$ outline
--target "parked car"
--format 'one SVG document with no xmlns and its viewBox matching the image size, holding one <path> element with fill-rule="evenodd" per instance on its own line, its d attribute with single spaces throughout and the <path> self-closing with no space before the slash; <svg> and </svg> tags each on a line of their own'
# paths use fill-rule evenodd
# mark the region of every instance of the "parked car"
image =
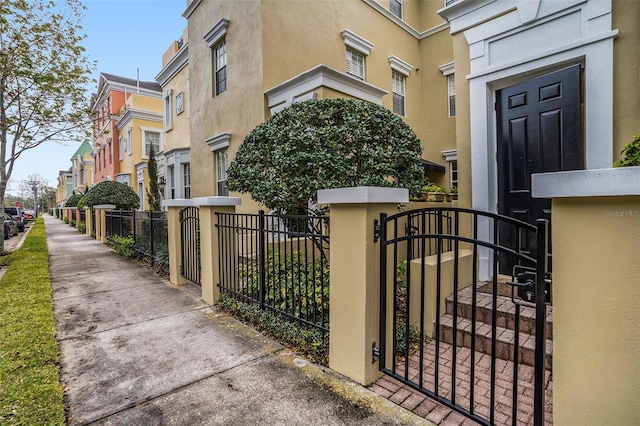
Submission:
<svg viewBox="0 0 640 426">
<path fill-rule="evenodd" d="M 25 220 L 34 220 L 35 218 L 35 212 L 32 210 L 24 210 L 23 213 Z"/>
<path fill-rule="evenodd" d="M 19 207 L 9 206 L 4 207 L 5 213 L 10 214 L 12 218 L 17 224 L 19 232 L 23 232 L 25 228 L 26 220 L 23 216 L 22 211 Z"/>
<path fill-rule="evenodd" d="M 5 213 L 4 218 L 4 239 L 9 239 L 10 237 L 18 234 L 18 226 L 15 220 L 14 221 L 10 214 Z"/>
</svg>

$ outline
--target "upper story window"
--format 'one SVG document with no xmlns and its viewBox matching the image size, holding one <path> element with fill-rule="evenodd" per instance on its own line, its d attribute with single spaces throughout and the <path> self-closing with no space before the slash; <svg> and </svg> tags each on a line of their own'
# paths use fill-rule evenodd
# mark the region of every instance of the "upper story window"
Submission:
<svg viewBox="0 0 640 426">
<path fill-rule="evenodd" d="M 392 80 L 393 102 L 393 112 L 400 115 L 405 116 L 405 93 L 406 77 L 395 71 L 392 71 Z"/>
<path fill-rule="evenodd" d="M 226 37 L 229 21 L 225 19 L 220 19 L 203 37 L 207 44 L 212 50 L 213 58 L 213 92 L 214 96 L 221 94 L 227 89 L 227 72 L 226 68 L 227 62 L 227 56 Z"/>
<path fill-rule="evenodd" d="M 164 130 L 167 131 L 172 129 L 172 90 L 166 90 L 164 97 Z"/>
<path fill-rule="evenodd" d="M 455 117 L 456 113 L 455 104 L 455 76 L 452 74 L 447 77 L 448 93 L 448 117 Z"/>
<path fill-rule="evenodd" d="M 365 56 L 369 55 L 371 50 L 374 45 L 370 42 L 347 29 L 344 29 L 341 34 L 346 47 L 346 73 L 351 76 L 364 81 L 365 79 Z"/>
<path fill-rule="evenodd" d="M 126 146 L 125 151 L 129 153 L 130 156 L 132 153 L 132 129 L 130 126 L 127 131 L 127 135 Z"/>
<path fill-rule="evenodd" d="M 402 0 L 390 0 L 390 11 L 399 18 L 402 19 L 403 17 L 403 4 Z"/>
<path fill-rule="evenodd" d="M 176 104 L 175 106 L 176 114 L 177 115 L 181 114 L 184 110 L 184 92 L 181 92 L 177 94 L 175 98 Z"/>
<path fill-rule="evenodd" d="M 346 70 L 348 74 L 361 80 L 365 80 L 364 56 L 354 51 L 347 49 L 346 54 L 346 61 L 347 65 Z"/>
<path fill-rule="evenodd" d="M 226 68 L 227 62 L 227 57 L 226 40 L 224 40 L 214 47 L 214 73 L 215 95 L 218 95 L 226 91 L 227 85 L 227 72 Z"/>
<path fill-rule="evenodd" d="M 447 101 L 448 117 L 455 117 L 455 86 L 454 63 L 452 62 L 439 66 L 440 70 L 447 79 Z"/>
<path fill-rule="evenodd" d="M 149 158 L 149 154 L 152 147 L 155 154 L 161 151 L 161 135 L 159 131 L 144 129 L 142 129 L 143 135 L 143 152 L 142 154 L 143 158 Z"/>
<path fill-rule="evenodd" d="M 123 137 L 120 135 L 118 139 L 119 151 L 119 160 L 122 160 L 123 156 L 124 148 L 125 150 L 125 145 Z"/>
</svg>

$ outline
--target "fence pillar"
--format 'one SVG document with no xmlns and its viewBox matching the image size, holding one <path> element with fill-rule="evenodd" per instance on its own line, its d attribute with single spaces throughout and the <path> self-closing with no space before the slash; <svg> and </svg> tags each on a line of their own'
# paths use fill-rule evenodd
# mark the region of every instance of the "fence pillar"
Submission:
<svg viewBox="0 0 640 426">
<path fill-rule="evenodd" d="M 357 187 L 353 188 L 333 189 L 318 191 L 318 203 L 330 205 L 330 344 L 329 367 L 365 386 L 381 376 L 377 362 L 372 361 L 372 344 L 379 345 L 380 301 L 379 295 L 380 291 L 379 271 L 380 243 L 374 241 L 374 220 L 379 219 L 381 212 L 396 213 L 398 204 L 408 202 L 408 193 L 407 189 L 368 187 Z"/>
<path fill-rule="evenodd" d="M 227 213 L 234 213 L 236 206 L 241 204 L 241 199 L 237 197 L 202 197 L 198 198 L 194 198 L 194 204 L 200 207 L 200 236 L 201 258 L 201 273 L 202 299 L 206 302 L 213 305 L 217 303 L 220 293 L 218 285 L 220 280 L 218 263 L 219 259 L 218 228 L 216 228 L 216 212 Z"/>
<path fill-rule="evenodd" d="M 558 425 L 571 424 L 637 424 L 640 413 L 637 396 L 640 391 L 640 289 L 638 282 L 640 271 L 640 167 L 621 168 L 554 173 L 533 175 L 533 193 L 535 197 L 552 198 L 553 281 L 552 286 L 553 312 L 553 423 Z"/>
<path fill-rule="evenodd" d="M 91 208 L 85 207 L 84 206 L 85 214 L 85 233 L 86 235 L 91 236 L 92 224 L 92 212 Z"/>
<path fill-rule="evenodd" d="M 162 201 L 162 206 L 167 208 L 168 244 L 169 256 L 170 282 L 176 285 L 187 284 L 189 281 L 182 277 L 180 272 L 181 258 L 181 236 L 180 211 L 185 208 L 193 206 L 192 199 L 172 199 Z"/>
<path fill-rule="evenodd" d="M 96 210 L 96 240 L 104 244 L 107 243 L 106 230 L 106 222 L 105 215 L 106 211 L 114 210 L 116 206 L 108 204 L 106 205 L 96 205 L 92 207 Z"/>
</svg>

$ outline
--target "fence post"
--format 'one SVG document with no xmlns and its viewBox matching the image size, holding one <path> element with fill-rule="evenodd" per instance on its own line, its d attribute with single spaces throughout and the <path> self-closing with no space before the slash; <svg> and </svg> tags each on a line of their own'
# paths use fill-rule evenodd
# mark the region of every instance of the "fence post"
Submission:
<svg viewBox="0 0 640 426">
<path fill-rule="evenodd" d="M 105 215 L 106 211 L 109 211 L 115 209 L 115 205 L 96 205 L 92 207 L 96 210 L 96 240 L 102 242 L 103 244 L 107 242 L 106 233 L 106 224 Z"/>
<path fill-rule="evenodd" d="M 640 167 L 609 168 L 532 175 L 533 197 L 552 198 L 552 232 L 553 272 L 551 290 L 553 307 L 553 424 L 583 425 L 604 422 L 612 425 L 637 424 L 640 413 L 637 397 L 640 387 L 640 310 L 640 288 L 638 281 L 640 262 L 638 251 L 640 244 Z"/>
<path fill-rule="evenodd" d="M 172 199 L 162 201 L 162 206 L 167 208 L 167 222 L 168 242 L 170 282 L 176 285 L 186 284 L 188 281 L 180 275 L 181 256 L 181 246 L 180 211 L 187 207 L 192 207 L 193 203 L 191 199 Z"/>
<path fill-rule="evenodd" d="M 378 363 L 373 361 L 372 345 L 379 346 L 380 300 L 379 278 L 380 242 L 374 242 L 374 220 L 379 219 L 381 213 L 396 213 L 398 203 L 408 203 L 408 190 L 397 188 L 357 187 L 349 188 L 322 190 L 318 191 L 318 203 L 330 205 L 330 343 L 329 367 L 365 386 L 381 376 Z"/>
<path fill-rule="evenodd" d="M 216 212 L 227 213 L 234 213 L 236 206 L 241 204 L 241 199 L 236 197 L 226 197 L 217 196 L 213 197 L 201 197 L 193 199 L 194 205 L 199 206 L 200 224 L 201 270 L 202 299 L 212 305 L 217 303 L 220 293 L 218 285 L 220 282 L 219 263 L 218 229 L 216 226 Z"/>
<path fill-rule="evenodd" d="M 91 236 L 91 232 L 93 224 L 92 211 L 92 209 L 88 207 L 84 207 L 85 211 L 85 234 L 89 236 Z"/>
<path fill-rule="evenodd" d="M 259 276 L 260 292 L 259 296 L 260 300 L 260 305 L 261 309 L 264 309 L 265 296 L 266 288 L 265 265 L 265 254 L 266 250 L 265 241 L 265 217 L 264 210 L 260 210 L 258 217 L 258 234 L 259 246 L 258 248 L 259 252 L 258 256 L 259 262 Z"/>
</svg>

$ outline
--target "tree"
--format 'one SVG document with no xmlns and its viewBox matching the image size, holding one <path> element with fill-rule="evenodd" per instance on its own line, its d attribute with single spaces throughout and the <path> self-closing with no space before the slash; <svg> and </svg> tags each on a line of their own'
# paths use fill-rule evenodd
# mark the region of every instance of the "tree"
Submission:
<svg viewBox="0 0 640 426">
<path fill-rule="evenodd" d="M 109 204 L 115 205 L 116 209 L 128 210 L 140 208 L 140 199 L 134 190 L 126 184 L 115 181 L 103 181 L 90 188 L 84 197 L 85 206 L 92 207 L 96 205 Z"/>
<path fill-rule="evenodd" d="M 424 175 L 420 163 L 421 145 L 415 134 L 401 118 L 383 107 L 369 102 L 339 99 L 327 99 L 296 103 L 276 114 L 250 132 L 241 145 L 227 172 L 227 183 L 229 190 L 245 193 L 251 193 L 251 197 L 271 209 L 277 209 L 290 213 L 298 213 L 306 211 L 309 201 L 316 202 L 318 189 L 359 186 L 407 187 L 412 194 L 418 194 L 423 183 Z"/>
<path fill-rule="evenodd" d="M 24 202 L 23 209 L 28 206 L 32 206 L 37 215 L 40 199 L 44 190 L 48 187 L 48 180 L 39 174 L 35 174 L 30 174 L 26 179 L 22 179 L 18 185 L 18 190 Z"/>
<path fill-rule="evenodd" d="M 85 88 L 90 81 L 90 76 L 93 66 L 85 56 L 81 41 L 85 38 L 80 23 L 84 7 L 80 0 L 3 0 L 0 6 L 0 206 L 4 206 L 4 198 L 7 184 L 17 160 L 24 151 L 35 148 L 45 142 L 65 143 L 70 140 L 76 140 L 80 130 L 90 122 L 90 114 L 85 95 Z M 0 237 L 0 245 L 5 242 Z"/>
<path fill-rule="evenodd" d="M 161 200 L 162 198 L 160 194 L 158 182 L 158 178 L 157 163 L 155 157 L 155 153 L 152 145 L 149 154 L 149 159 L 147 164 L 147 168 L 149 183 L 149 187 L 146 192 L 149 209 L 151 211 L 161 211 Z"/>
</svg>

